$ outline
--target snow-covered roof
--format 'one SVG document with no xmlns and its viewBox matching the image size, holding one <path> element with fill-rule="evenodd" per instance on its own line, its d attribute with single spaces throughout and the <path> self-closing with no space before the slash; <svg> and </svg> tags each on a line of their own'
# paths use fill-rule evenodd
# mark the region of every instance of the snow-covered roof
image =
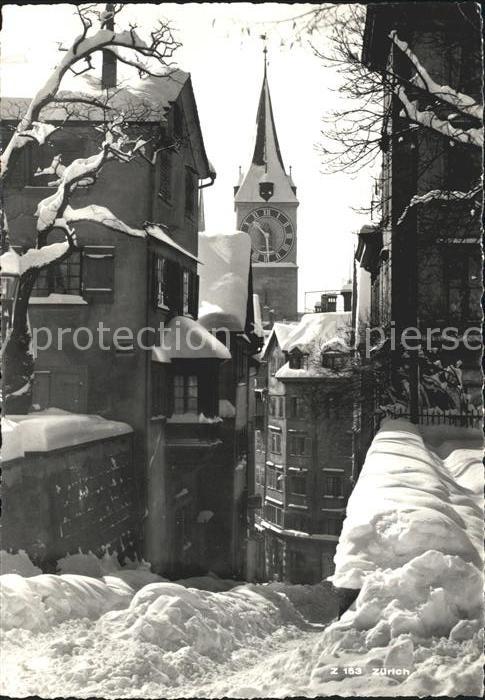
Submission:
<svg viewBox="0 0 485 700">
<path fill-rule="evenodd" d="M 297 322 L 275 322 L 271 330 L 268 334 L 263 348 L 260 354 L 262 359 L 264 359 L 272 342 L 274 337 L 281 349 L 285 343 L 287 338 L 295 327 L 297 326 Z"/>
<path fill-rule="evenodd" d="M 329 352 L 336 352 L 345 354 L 350 353 L 351 349 L 344 338 L 336 336 L 326 341 L 320 345 L 320 350 L 322 353 Z"/>
<path fill-rule="evenodd" d="M 343 378 L 347 378 L 352 374 L 352 369 L 350 366 L 339 371 L 321 366 L 320 362 L 317 361 L 313 363 L 309 363 L 307 367 L 296 369 L 291 368 L 289 363 L 285 363 L 275 374 L 276 379 L 280 380 L 303 379 L 335 380 Z"/>
<path fill-rule="evenodd" d="M 231 354 L 224 344 L 222 343 L 203 326 L 198 322 L 190 318 L 183 316 L 179 316 L 172 318 L 165 330 L 163 337 L 163 348 L 168 350 L 171 359 L 214 359 L 225 360 L 231 358 Z"/>
<path fill-rule="evenodd" d="M 109 103 L 113 110 L 124 112 L 128 121 L 143 121 L 160 122 L 172 104 L 176 100 L 185 84 L 190 77 L 189 73 L 176 69 L 164 77 L 148 77 L 143 79 L 137 76 L 135 71 L 131 72 L 128 80 L 124 81 L 120 86 L 107 92 L 101 89 L 101 80 L 95 76 L 88 73 L 77 78 L 77 82 L 72 84 L 72 90 L 61 90 L 57 97 L 65 99 L 71 97 L 90 97 L 99 100 L 109 96 Z M 24 113 L 30 102 L 30 97 L 2 97 L 2 119 L 16 119 Z M 99 107 L 77 104 L 76 109 L 76 117 L 81 120 L 98 121 L 105 121 L 105 111 Z M 41 111 L 41 119 L 51 121 L 65 121 L 66 111 L 61 105 L 51 103 Z M 63 81 L 64 85 L 68 86 L 68 81 Z"/>
<path fill-rule="evenodd" d="M 327 313 L 311 313 L 305 314 L 287 337 L 281 348 L 286 352 L 290 352 L 297 348 L 302 352 L 306 353 L 310 353 L 314 348 L 316 342 L 319 346 L 331 339 L 335 339 L 336 336 L 343 335 L 348 328 L 351 318 L 350 312 L 329 312 Z"/>
<path fill-rule="evenodd" d="M 103 439 L 131 433 L 133 429 L 127 424 L 122 422 L 109 420 L 97 415 L 74 414 L 60 409 L 50 408 L 38 412 L 25 415 L 9 415 L 7 419 L 2 419 L 2 461 L 7 461 L 22 457 L 27 452 L 44 452 Z"/>
<path fill-rule="evenodd" d="M 200 300 L 199 317 L 200 322 L 207 328 L 224 328 L 230 331 L 242 332 L 247 326 L 248 287 L 250 264 L 251 244 L 249 234 L 238 231 L 228 233 L 220 233 L 200 232 L 199 237 L 199 257 L 204 265 L 200 271 L 200 281 L 199 296 Z"/>
<path fill-rule="evenodd" d="M 167 232 L 165 232 L 161 226 L 154 223 L 150 223 L 144 228 L 149 236 L 164 243 L 174 249 L 182 253 L 186 256 L 198 262 L 202 262 L 198 258 L 174 241 Z"/>
</svg>

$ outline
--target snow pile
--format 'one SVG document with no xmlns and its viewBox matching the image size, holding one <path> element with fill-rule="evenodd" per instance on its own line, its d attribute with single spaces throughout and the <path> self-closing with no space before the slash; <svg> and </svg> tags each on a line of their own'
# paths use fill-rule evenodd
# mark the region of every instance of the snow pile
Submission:
<svg viewBox="0 0 485 700">
<path fill-rule="evenodd" d="M 24 577 L 30 577 L 42 573 L 41 569 L 33 565 L 25 550 L 19 550 L 19 552 L 14 554 L 1 550 L 0 553 L 0 570 L 1 576 L 8 573 L 17 574 Z"/>
<path fill-rule="evenodd" d="M 200 270 L 200 301 L 199 318 L 206 328 L 222 328 L 232 331 L 242 332 L 246 326 L 248 299 L 248 284 L 250 265 L 251 244 L 249 235 L 240 231 L 236 231 L 231 233 L 219 234 L 203 232 L 199 234 L 199 255 L 203 265 Z"/>
<path fill-rule="evenodd" d="M 367 574 L 379 568 L 396 568 L 410 561 L 414 557 L 433 549 L 446 554 L 458 556 L 480 567 L 483 535 L 482 510 L 477 503 L 477 494 L 459 483 L 446 466 L 453 465 L 453 471 L 462 475 L 471 470 L 475 471 L 481 460 L 481 451 L 466 450 L 460 454 L 455 451 L 447 459 L 446 463 L 434 452 L 427 448 L 417 427 L 404 420 L 383 421 L 383 426 L 372 443 L 357 483 L 347 505 L 347 513 L 335 558 L 336 569 L 333 581 L 336 586 L 356 589 L 360 588 Z"/>
<path fill-rule="evenodd" d="M 59 576 L 52 574 L 44 574 L 25 578 L 17 574 L 4 574 L 0 581 L 1 629 L 6 630 L 21 628 L 38 631 L 46 631 L 63 621 L 76 618 L 96 619 L 106 611 L 126 607 L 133 595 L 132 589 L 120 579 L 101 581 L 91 577 L 70 574 Z"/>
<path fill-rule="evenodd" d="M 23 415 L 11 415 L 6 419 L 2 419 L 2 459 L 5 461 L 23 456 L 27 452 L 43 452 L 102 439 L 131 433 L 132 429 L 128 424 L 117 421 L 112 421 L 96 415 L 75 414 L 57 408 L 49 408 L 35 413 Z"/>
</svg>

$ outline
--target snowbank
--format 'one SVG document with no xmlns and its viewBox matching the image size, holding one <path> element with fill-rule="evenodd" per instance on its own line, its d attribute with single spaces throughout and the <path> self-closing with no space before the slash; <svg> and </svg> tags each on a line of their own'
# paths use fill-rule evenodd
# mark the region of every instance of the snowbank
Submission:
<svg viewBox="0 0 485 700">
<path fill-rule="evenodd" d="M 248 284 L 250 264 L 251 244 L 249 235 L 239 231 L 228 233 L 212 233 L 204 232 L 199 234 L 199 255 L 203 265 L 200 270 L 200 301 L 199 318 L 206 328 L 224 328 L 230 331 L 243 332 L 246 326 L 248 298 Z"/>
<path fill-rule="evenodd" d="M 92 441 L 132 433 L 132 428 L 127 424 L 122 422 L 109 420 L 96 415 L 74 414 L 57 408 L 50 408 L 35 413 L 23 415 L 11 415 L 6 419 L 2 419 L 2 459 L 5 461 L 24 456 L 25 452 L 42 452 L 81 444 Z"/>
<path fill-rule="evenodd" d="M 429 550 L 436 550 L 447 555 L 455 555 L 477 566 L 481 564 L 483 531 L 481 507 L 477 504 L 477 494 L 462 484 L 465 479 L 469 485 L 476 485 L 475 475 L 468 480 L 464 474 L 474 474 L 481 463 L 481 450 L 454 451 L 445 461 L 426 446 L 417 427 L 404 420 L 385 420 L 369 450 L 356 486 L 348 501 L 347 512 L 335 558 L 336 569 L 333 579 L 335 586 L 360 589 L 367 574 L 378 569 L 397 568 Z M 461 475 L 461 483 L 453 477 L 453 472 Z"/>
<path fill-rule="evenodd" d="M 27 554 L 24 550 L 19 550 L 19 552 L 14 554 L 1 550 L 0 553 L 0 573 L 1 575 L 9 573 L 13 574 L 17 574 L 24 577 L 34 576 L 42 573 L 41 569 L 33 565 Z"/>
</svg>

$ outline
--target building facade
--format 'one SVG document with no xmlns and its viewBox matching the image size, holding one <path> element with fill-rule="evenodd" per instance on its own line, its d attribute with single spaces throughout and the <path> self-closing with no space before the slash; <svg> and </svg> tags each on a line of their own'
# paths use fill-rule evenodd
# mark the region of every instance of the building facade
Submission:
<svg viewBox="0 0 485 700">
<path fill-rule="evenodd" d="M 364 38 L 363 61 L 370 70 L 395 76 L 399 89 L 392 89 L 392 81 L 383 80 L 385 123 L 382 140 L 382 173 L 378 188 L 379 220 L 360 232 L 357 261 L 370 276 L 370 325 L 380 330 L 372 342 L 375 357 L 388 357 L 393 385 L 399 384 L 403 366 L 400 342 L 404 329 L 416 327 L 424 340 L 432 330 L 432 345 L 443 367 L 458 366 L 466 390 L 457 409 L 466 411 L 466 402 L 481 403 L 480 339 L 481 313 L 481 191 L 482 149 L 480 145 L 482 56 L 479 8 L 472 3 L 459 4 L 428 3 L 425 13 L 421 6 L 397 3 L 368 5 Z M 409 367 L 412 409 L 414 414 L 434 398 L 425 397 L 421 379 L 428 370 L 412 352 Z M 396 339 L 397 353 L 389 352 L 391 333 Z M 438 86 L 448 86 L 443 92 Z"/>
<path fill-rule="evenodd" d="M 265 61 L 263 82 L 256 119 L 257 127 L 254 151 L 249 169 L 245 175 L 240 174 L 239 184 L 233 189 L 236 215 L 236 228 L 250 234 L 252 243 L 253 278 L 254 292 L 259 296 L 264 326 L 269 329 L 276 320 L 295 320 L 297 316 L 298 271 L 297 260 L 297 213 L 298 201 L 292 176 L 286 173 L 278 141 L 271 102 Z"/>
<path fill-rule="evenodd" d="M 264 409 L 263 425 L 256 432 L 256 470 L 253 490 L 255 503 L 249 548 L 252 556 L 248 571 L 255 578 L 284 580 L 296 583 L 315 583 L 333 573 L 333 558 L 353 481 L 354 398 L 356 376 L 349 346 L 350 313 L 329 312 L 304 315 L 299 323 L 288 325 L 276 323 L 262 353 L 262 359 L 266 368 L 266 387 L 261 387 Z"/>
<path fill-rule="evenodd" d="M 131 547 L 151 561 L 155 571 L 175 576 L 204 570 L 208 527 L 204 512 L 210 509 L 203 487 L 209 470 L 222 456 L 221 423 L 219 416 L 219 373 L 222 363 L 232 357 L 229 349 L 215 338 L 198 322 L 198 190 L 214 181 L 215 174 L 207 158 L 189 74 L 178 71 L 168 78 L 143 80 L 143 93 L 131 88 L 115 90 L 113 107 L 123 109 L 131 132 L 151 137 L 144 157 L 125 164 L 107 163 L 94 187 L 78 188 L 70 201 L 74 209 L 94 203 L 107 207 L 129 226 L 139 229 L 145 221 L 146 237 L 125 236 L 95 223 L 77 225 L 79 247 L 68 259 L 41 272 L 29 304 L 30 325 L 55 341 L 47 345 L 38 332 L 32 410 L 56 408 L 124 421 L 134 428 L 134 442 L 139 510 L 139 538 Z M 92 110 L 55 131 L 48 146 L 23 149 L 3 192 L 10 218 L 10 243 L 20 255 L 35 242 L 35 213 L 38 202 L 53 193 L 52 175 L 34 175 L 50 165 L 53 155 L 62 154 L 64 163 L 96 153 L 99 148 L 96 127 L 102 128 L 104 115 Z M 9 108 L 14 112 L 27 101 L 6 99 L 2 104 L 7 129 Z M 43 116 L 51 122 L 61 122 L 62 113 L 54 109 Z"/>
</svg>

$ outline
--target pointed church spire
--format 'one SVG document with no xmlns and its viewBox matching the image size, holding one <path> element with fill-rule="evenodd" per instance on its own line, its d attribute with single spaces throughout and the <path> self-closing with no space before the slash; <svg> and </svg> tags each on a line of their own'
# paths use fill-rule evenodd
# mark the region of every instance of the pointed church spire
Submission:
<svg viewBox="0 0 485 700">
<path fill-rule="evenodd" d="M 270 93 L 268 78 L 268 62 L 267 57 L 268 51 L 265 43 L 263 50 L 263 79 L 256 119 L 256 136 L 254 150 L 250 166 L 243 181 L 235 190 L 236 201 L 257 202 L 257 201 L 288 202 L 296 201 L 296 189 L 290 177 L 286 173 L 277 135 Z M 263 34 L 262 39 L 267 40 Z"/>
<path fill-rule="evenodd" d="M 266 44 L 263 50 L 264 58 L 264 70 L 263 81 L 258 108 L 256 120 L 257 128 L 255 147 L 252 162 L 257 165 L 264 165 L 267 173 L 270 159 L 275 154 L 284 172 L 284 166 L 279 146 L 274 119 L 267 75 L 267 48 Z"/>
</svg>

